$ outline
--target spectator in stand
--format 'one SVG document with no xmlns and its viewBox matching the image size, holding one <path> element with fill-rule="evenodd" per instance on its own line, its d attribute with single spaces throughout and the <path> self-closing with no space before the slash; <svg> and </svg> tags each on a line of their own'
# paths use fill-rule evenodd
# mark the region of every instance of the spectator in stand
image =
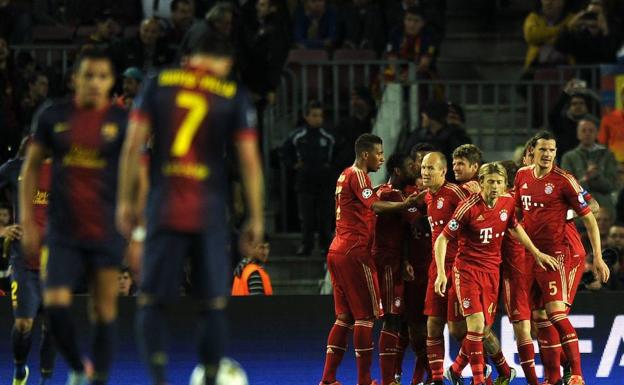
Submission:
<svg viewBox="0 0 624 385">
<path fill-rule="evenodd" d="M 110 10 L 106 10 L 96 14 L 95 21 L 95 30 L 86 40 L 83 44 L 100 49 L 108 49 L 113 42 L 115 34 L 115 22 Z"/>
<path fill-rule="evenodd" d="M 624 163 L 618 163 L 618 192 L 614 194 L 616 203 L 616 220 L 621 223 L 624 223 Z"/>
<path fill-rule="evenodd" d="M 122 95 L 118 96 L 115 101 L 116 104 L 127 109 L 131 107 L 134 99 L 138 93 L 140 87 L 143 79 L 143 73 L 136 67 L 130 67 L 123 72 Z"/>
<path fill-rule="evenodd" d="M 624 222 L 616 222 L 609 230 L 609 234 L 607 240 L 607 247 L 612 249 L 618 254 L 618 262 L 612 274 L 609 287 L 614 290 L 624 290 Z"/>
<path fill-rule="evenodd" d="M 337 34 L 338 44 L 344 48 L 365 49 L 370 49 L 379 54 L 383 51 L 386 40 L 382 17 L 380 19 L 381 9 L 378 3 L 371 0 L 352 0 L 343 6 L 339 15 L 338 29 Z"/>
<path fill-rule="evenodd" d="M 218 2 L 207 12 L 204 19 L 193 24 L 189 29 L 183 39 L 178 52 L 178 58 L 189 54 L 205 34 L 211 31 L 216 31 L 225 36 L 230 36 L 234 42 L 233 30 L 234 8 L 232 4 L 227 2 Z"/>
<path fill-rule="evenodd" d="M 448 112 L 446 121 L 447 125 L 451 126 L 456 126 L 466 130 L 465 124 L 466 124 L 465 114 L 463 108 L 459 104 L 452 102 L 448 102 Z"/>
<path fill-rule="evenodd" d="M 17 149 L 20 139 L 20 129 L 17 112 L 18 108 L 16 85 L 16 74 L 14 70 L 12 56 L 6 40 L 0 36 L 0 127 L 2 127 L 2 135 L 0 135 L 0 164 L 12 157 Z"/>
<path fill-rule="evenodd" d="M 270 250 L 270 245 L 265 235 L 265 242 L 258 244 L 254 254 L 243 259 L 237 266 L 234 271 L 234 277 L 231 295 L 234 296 L 260 295 L 272 295 L 273 293 L 271 281 L 269 276 L 264 267 L 267 263 Z"/>
<path fill-rule="evenodd" d="M 36 73 L 28 80 L 28 89 L 20 104 L 21 109 L 20 118 L 23 129 L 22 133 L 28 133 L 33 115 L 38 110 L 40 106 L 44 104 L 48 98 L 49 84 L 48 77 L 42 73 Z"/>
<path fill-rule="evenodd" d="M 526 54 L 524 66 L 525 74 L 532 76 L 530 70 L 535 67 L 562 64 L 571 64 L 571 60 L 567 55 L 557 51 L 554 45 L 557 39 L 564 29 L 574 16 L 567 13 L 565 8 L 566 2 L 563 0 L 541 0 L 539 9 L 529 14 L 525 19 L 523 28 L 524 38 L 528 46 Z"/>
<path fill-rule="evenodd" d="M 168 44 L 179 45 L 182 41 L 185 35 L 190 28 L 194 21 L 195 9 L 195 5 L 193 0 L 173 0 L 170 5 L 171 17 L 165 21 L 165 34 Z"/>
<path fill-rule="evenodd" d="M 570 79 L 566 84 L 561 94 L 549 113 L 549 120 L 550 130 L 557 136 L 557 155 L 559 159 L 567 152 L 577 147 L 579 143 L 577 136 L 577 130 L 578 122 L 589 114 L 589 110 L 591 99 L 591 93 L 585 86 L 585 82 L 578 79 Z"/>
<path fill-rule="evenodd" d="M 448 164 L 452 165 L 452 153 L 459 145 L 472 143 L 470 138 L 462 128 L 455 125 L 447 125 L 446 121 L 448 114 L 448 103 L 444 102 L 431 100 L 425 106 L 421 114 L 421 129 L 416 131 L 409 137 L 406 145 L 406 149 L 411 149 L 416 143 L 423 142 L 429 143 L 443 153 L 447 159 Z M 454 182 L 454 176 L 447 172 L 447 178 Z"/>
<path fill-rule="evenodd" d="M 333 165 L 334 169 L 334 180 L 346 168 L 353 164 L 355 157 L 353 149 L 356 140 L 360 135 L 372 132 L 373 124 L 376 114 L 376 105 L 370 90 L 367 87 L 361 86 L 355 88 L 352 93 L 350 102 L 352 113 L 349 117 L 341 120 L 334 131 L 334 136 L 336 141 L 334 161 Z"/>
<path fill-rule="evenodd" d="M 335 138 L 323 128 L 323 107 L 319 101 L 310 101 L 306 107 L 304 118 L 305 124 L 292 132 L 282 146 L 282 154 L 285 165 L 289 168 L 295 170 L 295 190 L 297 194 L 302 234 L 302 242 L 297 251 L 298 256 L 309 256 L 314 248 L 314 233 L 318 231 L 319 247 L 323 256 L 327 253 L 332 237 L 333 203 L 335 183 L 332 167 L 332 160 L 335 144 Z"/>
<path fill-rule="evenodd" d="M 253 18 L 244 21 L 242 26 L 243 30 L 242 35 L 243 41 L 241 49 L 241 59 L 239 65 L 243 83 L 249 88 L 257 102 L 262 100 L 262 104 L 274 104 L 276 90 L 279 84 L 283 66 L 288 54 L 289 46 L 287 24 L 278 18 L 276 0 L 256 0 L 256 12 Z"/>
<path fill-rule="evenodd" d="M 169 48 L 165 40 L 161 36 L 161 28 L 160 24 L 156 18 L 143 19 L 139 29 L 139 36 L 127 38 L 113 44 L 112 50 L 116 68 L 122 68 L 137 67 L 143 70 L 147 70 L 169 64 L 173 63 L 173 53 Z"/>
<path fill-rule="evenodd" d="M 585 10 L 583 10 L 574 16 L 569 22 L 558 37 L 555 43 L 555 49 L 560 52 L 573 57 L 575 64 L 589 64 L 610 63 L 615 61 L 616 53 L 618 46 L 618 41 L 616 36 L 610 32 L 604 9 L 600 0 L 592 0 Z"/>
<path fill-rule="evenodd" d="M 611 213 L 611 217 L 615 215 L 615 208 L 610 194 L 617 188 L 617 164 L 612 152 L 608 150 L 605 146 L 597 144 L 596 140 L 598 132 L 598 122 L 590 118 L 583 118 L 578 122 L 577 133 L 579 144 L 576 148 L 569 151 L 563 155 L 562 160 L 561 167 L 566 170 L 572 173 L 583 187 L 595 198 L 602 208 L 608 209 Z"/>
<path fill-rule="evenodd" d="M 119 296 L 136 296 L 136 286 L 134 280 L 130 271 L 128 267 L 123 267 L 119 273 Z"/>
<path fill-rule="evenodd" d="M 385 11 L 385 27 L 386 31 L 391 32 L 397 26 L 403 23 L 406 10 L 413 7 L 417 7 L 423 9 L 424 17 L 428 22 L 427 28 L 429 28 L 435 42 L 438 46 L 445 33 L 445 25 L 446 1 L 432 0 L 391 0 L 386 2 Z"/>
<path fill-rule="evenodd" d="M 437 48 L 431 35 L 425 27 L 426 22 L 422 8 L 410 7 L 405 11 L 403 23 L 398 26 L 391 32 L 387 48 L 388 53 L 402 60 L 412 61 L 418 65 L 417 69 L 419 77 L 430 78 L 435 71 L 435 58 L 437 54 Z"/>
<path fill-rule="evenodd" d="M 303 0 L 303 4 L 296 9 L 294 15 L 294 42 L 298 48 L 319 49 L 330 49 L 334 48 L 336 40 L 337 16 L 332 6 L 327 5 L 326 0 Z"/>
<path fill-rule="evenodd" d="M 601 244 L 606 244 L 608 236 L 609 230 L 615 222 L 615 220 L 610 210 L 600 206 L 599 210 L 595 216 L 597 221 L 598 226 L 601 240 Z M 586 234 L 584 234 L 584 238 L 586 238 Z M 589 250 L 592 248 L 585 248 Z"/>
<path fill-rule="evenodd" d="M 13 1 L 9 0 L 0 0 L 0 37 L 13 44 L 22 44 L 30 42 L 32 39 L 32 18 L 30 12 L 28 12 Z"/>
<path fill-rule="evenodd" d="M 616 160 L 621 163 L 624 162 L 624 106 L 620 109 L 615 109 L 607 115 L 603 116 L 598 137 L 599 142 L 606 145 L 615 155 Z M 624 102 L 624 84 L 619 91 L 622 99 Z"/>
</svg>

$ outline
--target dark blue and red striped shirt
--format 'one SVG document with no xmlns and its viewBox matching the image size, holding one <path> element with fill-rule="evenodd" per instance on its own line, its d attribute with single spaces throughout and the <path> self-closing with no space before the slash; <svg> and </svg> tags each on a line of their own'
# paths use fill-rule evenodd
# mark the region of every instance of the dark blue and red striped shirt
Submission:
<svg viewBox="0 0 624 385">
<path fill-rule="evenodd" d="M 147 210 L 148 227 L 185 232 L 200 232 L 212 226 L 224 226 L 228 187 L 227 168 L 225 149 L 235 141 L 249 139 L 256 140 L 255 110 L 243 88 L 235 82 L 220 79 L 194 67 L 164 69 L 147 79 L 142 91 L 135 101 L 131 119 L 146 120 L 151 127 L 150 188 Z"/>
<path fill-rule="evenodd" d="M 106 241 L 118 236 L 114 222 L 117 185 L 117 173 L 119 157 L 127 125 L 127 111 L 114 105 L 108 105 L 100 110 L 80 108 L 71 99 L 53 103 L 41 112 L 34 124 L 34 141 L 44 146 L 50 151 L 52 159 L 52 179 L 49 215 L 48 238 L 52 241 L 72 240 L 77 241 Z"/>
</svg>

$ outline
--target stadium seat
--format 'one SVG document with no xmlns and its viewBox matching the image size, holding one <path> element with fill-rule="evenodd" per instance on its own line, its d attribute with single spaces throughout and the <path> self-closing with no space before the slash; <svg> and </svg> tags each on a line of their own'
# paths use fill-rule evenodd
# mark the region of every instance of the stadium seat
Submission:
<svg viewBox="0 0 624 385">
<path fill-rule="evenodd" d="M 289 70 L 293 73 L 295 81 L 300 90 L 300 95 L 304 95 L 304 86 L 307 91 L 307 100 L 316 99 L 323 100 L 325 95 L 331 92 L 330 86 L 330 73 L 328 64 L 321 64 L 320 62 L 328 61 L 329 57 L 327 52 L 323 50 L 301 49 L 294 49 L 289 52 L 287 63 Z M 305 85 L 304 82 L 304 71 L 306 76 Z M 313 64 L 306 64 L 311 62 L 317 62 Z M 307 101 L 303 100 L 304 104 Z"/>
<path fill-rule="evenodd" d="M 71 42 L 73 37 L 74 31 L 73 27 L 65 26 L 55 26 L 37 25 L 39 26 L 34 26 L 32 30 L 33 34 L 33 40 L 35 43 L 44 42 Z"/>
<path fill-rule="evenodd" d="M 334 52 L 334 58 L 335 64 L 338 68 L 337 75 L 338 77 L 337 82 L 339 95 L 341 99 L 349 96 L 354 87 L 362 85 L 369 86 L 375 74 L 379 72 L 379 67 L 372 63 L 357 63 L 360 62 L 369 62 L 377 60 L 377 54 L 372 50 L 348 49 L 339 49 Z M 368 67 L 368 74 L 366 70 Z"/>
</svg>

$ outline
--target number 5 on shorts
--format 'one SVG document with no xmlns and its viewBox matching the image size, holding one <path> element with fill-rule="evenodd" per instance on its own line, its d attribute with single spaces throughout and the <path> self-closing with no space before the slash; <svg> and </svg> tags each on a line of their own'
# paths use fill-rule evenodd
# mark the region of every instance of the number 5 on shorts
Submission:
<svg viewBox="0 0 624 385">
<path fill-rule="evenodd" d="M 549 294 L 550 296 L 554 296 L 557 295 L 558 289 L 556 285 L 556 281 L 550 281 L 548 282 L 549 290 Z"/>
<path fill-rule="evenodd" d="M 177 94 L 176 101 L 176 106 L 185 109 L 189 110 L 178 130 L 171 148 L 171 154 L 176 157 L 182 157 L 188 153 L 193 139 L 198 129 L 205 117 L 208 111 L 208 104 L 204 96 L 200 94 L 187 91 L 182 91 Z"/>
</svg>

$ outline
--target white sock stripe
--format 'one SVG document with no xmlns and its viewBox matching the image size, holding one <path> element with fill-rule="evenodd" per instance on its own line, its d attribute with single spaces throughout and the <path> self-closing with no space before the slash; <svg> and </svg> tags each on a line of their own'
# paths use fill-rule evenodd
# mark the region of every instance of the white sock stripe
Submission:
<svg viewBox="0 0 624 385">
<path fill-rule="evenodd" d="M 343 347 L 332 345 L 327 345 L 327 348 L 340 349 L 338 350 L 346 351 L 347 349 L 347 347 Z"/>
<path fill-rule="evenodd" d="M 375 348 L 372 347 L 371 348 L 361 349 L 355 349 L 355 352 L 360 352 L 371 351 Z"/>
<path fill-rule="evenodd" d="M 430 365 L 431 363 L 444 362 L 443 358 L 442 360 L 429 360 Z"/>
<path fill-rule="evenodd" d="M 356 321 L 354 325 L 357 326 L 372 328 L 374 325 L 374 323 L 373 322 L 365 321 Z"/>
<path fill-rule="evenodd" d="M 533 362 L 534 364 L 534 359 L 531 360 L 523 361 L 520 362 L 521 365 Z"/>
<path fill-rule="evenodd" d="M 567 341 L 563 341 L 562 340 L 561 345 L 563 345 L 573 342 L 578 342 L 578 339 L 576 338 L 574 339 L 572 339 Z"/>
<path fill-rule="evenodd" d="M 543 349 L 545 349 L 561 347 L 561 344 L 558 344 L 554 345 L 543 345 L 539 346 Z"/>
<path fill-rule="evenodd" d="M 523 340 L 521 341 L 517 341 L 517 345 L 518 347 L 528 345 L 532 345 L 533 343 L 533 341 L 531 340 Z"/>
<path fill-rule="evenodd" d="M 341 327 L 344 327 L 351 330 L 352 328 L 353 330 L 353 325 L 351 324 L 349 324 L 339 320 L 336 320 L 334 324 Z"/>
<path fill-rule="evenodd" d="M 379 353 L 380 356 L 389 356 L 393 355 L 395 356 L 398 354 L 395 352 L 393 353 Z"/>
<path fill-rule="evenodd" d="M 383 331 L 382 329 L 381 334 L 386 334 L 397 338 L 398 340 L 399 336 L 398 335 L 392 332 L 384 330 Z"/>
</svg>

